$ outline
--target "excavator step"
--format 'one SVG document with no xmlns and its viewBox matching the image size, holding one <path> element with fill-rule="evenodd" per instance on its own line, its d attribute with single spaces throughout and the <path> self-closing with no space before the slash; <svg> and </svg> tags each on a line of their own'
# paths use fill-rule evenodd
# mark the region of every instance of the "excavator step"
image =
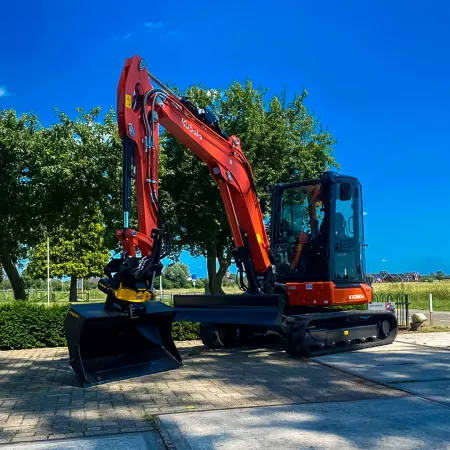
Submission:
<svg viewBox="0 0 450 450">
<path fill-rule="evenodd" d="M 282 344 L 287 353 L 294 356 L 314 357 L 333 353 L 349 351 L 391 344 L 397 336 L 398 330 L 396 315 L 389 311 L 341 311 L 334 312 L 298 315 L 286 317 L 281 325 L 282 335 Z"/>
<path fill-rule="evenodd" d="M 131 317 L 118 312 L 105 310 L 105 304 L 88 304 L 72 305 L 65 319 L 65 328 L 69 351 L 70 363 L 81 385 L 87 387 L 113 381 L 155 373 L 178 368 L 182 365 L 181 358 L 172 339 L 171 332 L 174 310 L 160 302 L 145 302 L 145 314 Z"/>
</svg>

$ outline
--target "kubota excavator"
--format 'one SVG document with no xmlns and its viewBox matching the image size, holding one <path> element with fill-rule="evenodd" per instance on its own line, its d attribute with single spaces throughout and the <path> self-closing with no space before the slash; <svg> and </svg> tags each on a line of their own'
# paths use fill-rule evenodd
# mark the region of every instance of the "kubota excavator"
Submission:
<svg viewBox="0 0 450 450">
<path fill-rule="evenodd" d="M 393 343 L 397 334 L 397 319 L 391 311 L 343 310 L 335 307 L 369 304 L 372 300 L 372 289 L 365 281 L 365 251 L 361 186 L 356 178 L 331 172 L 322 173 L 319 179 L 277 184 L 267 188 L 272 195 L 269 234 L 263 219 L 264 206 L 258 199 L 251 167 L 242 150 L 238 136 L 229 136 L 222 130 L 216 117 L 208 110 L 199 109 L 187 98 L 178 96 L 149 72 L 142 58 L 135 56 L 126 60 L 118 85 L 118 129 L 123 142 L 123 202 L 124 228 L 116 232 L 122 248 L 120 258 L 113 258 L 105 269 L 106 278 L 99 280 L 99 287 L 107 296 L 104 304 L 72 305 L 65 322 L 71 365 L 82 385 L 88 386 L 177 368 L 183 363 L 170 334 L 173 321 L 199 321 L 202 342 L 209 347 L 237 346 L 249 341 L 253 335 L 271 331 L 279 335 L 284 349 L 291 355 L 313 356 Z M 175 295 L 173 307 L 156 300 L 154 281 L 163 269 L 161 260 L 170 253 L 170 235 L 158 197 L 158 134 L 160 125 L 204 162 L 218 186 L 236 247 L 234 258 L 243 295 Z M 138 231 L 129 227 L 132 179 L 135 186 L 138 214 Z"/>
</svg>

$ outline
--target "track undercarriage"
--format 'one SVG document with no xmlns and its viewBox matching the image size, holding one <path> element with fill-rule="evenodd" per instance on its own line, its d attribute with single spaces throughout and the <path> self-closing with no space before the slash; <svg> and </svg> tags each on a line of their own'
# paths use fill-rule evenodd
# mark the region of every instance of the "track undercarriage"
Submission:
<svg viewBox="0 0 450 450">
<path fill-rule="evenodd" d="M 311 357 L 390 344 L 394 341 L 397 335 L 397 322 L 394 314 L 387 312 L 349 311 L 340 311 L 286 316 L 279 327 L 271 329 L 271 336 L 277 335 L 284 350 L 290 355 L 300 357 Z M 200 325 L 200 336 L 204 345 L 213 348 L 220 348 L 241 346 L 262 342 L 257 339 L 268 331 L 262 327 L 251 327 L 243 325 L 217 324 L 208 323 Z"/>
<path fill-rule="evenodd" d="M 286 317 L 281 326 L 282 334 L 282 345 L 286 352 L 292 355 L 310 357 L 345 351 L 349 351 L 389 344 L 395 340 L 398 331 L 396 318 L 394 314 L 388 311 L 383 312 L 363 311 L 352 311 L 317 313 Z"/>
<path fill-rule="evenodd" d="M 393 342 L 397 334 L 397 321 L 395 315 L 388 311 L 332 311 L 285 315 L 286 297 L 282 295 L 247 295 L 199 296 L 179 295 L 174 297 L 174 308 L 157 301 L 145 302 L 138 315 L 110 311 L 100 304 L 73 305 L 66 319 L 66 327 L 70 358 L 70 362 L 81 384 L 87 386 L 179 368 L 183 363 L 171 336 L 172 322 L 200 322 L 200 337 L 205 345 L 212 348 L 225 348 L 249 345 L 265 345 L 269 342 L 279 342 L 288 354 L 301 357 L 309 357 L 388 344 Z"/>
</svg>

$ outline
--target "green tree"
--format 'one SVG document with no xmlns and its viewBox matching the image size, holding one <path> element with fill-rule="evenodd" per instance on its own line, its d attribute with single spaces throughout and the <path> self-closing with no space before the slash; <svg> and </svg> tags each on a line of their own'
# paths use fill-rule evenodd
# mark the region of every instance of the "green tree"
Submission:
<svg viewBox="0 0 450 450">
<path fill-rule="evenodd" d="M 25 288 L 27 291 L 31 289 L 47 289 L 47 285 L 45 279 L 43 278 L 36 278 L 30 274 L 26 267 L 25 270 L 21 273 L 21 277 L 24 283 Z"/>
<path fill-rule="evenodd" d="M 70 301 L 77 302 L 77 279 L 82 278 L 102 275 L 104 267 L 111 257 L 103 238 L 103 228 L 101 224 L 93 222 L 91 216 L 79 222 L 76 230 L 69 230 L 63 227 L 55 231 L 54 235 L 50 239 L 50 276 L 59 278 L 66 276 L 71 276 L 70 291 Z M 30 261 L 26 269 L 28 275 L 32 278 L 44 279 L 47 275 L 47 242 L 42 242 L 31 250 Z"/>
<path fill-rule="evenodd" d="M 197 278 L 195 281 L 195 288 L 198 289 L 203 289 L 205 287 L 204 280 Z M 193 282 L 189 282 L 192 286 L 193 288 Z"/>
<path fill-rule="evenodd" d="M 241 146 L 253 169 L 258 193 L 262 198 L 267 195 L 263 189 L 266 185 L 280 181 L 288 182 L 315 177 L 319 172 L 338 166 L 332 154 L 335 142 L 332 136 L 307 109 L 304 103 L 308 93 L 304 91 L 288 103 L 285 94 L 267 97 L 267 90 L 254 88 L 251 81 L 242 84 L 235 82 L 225 90 L 212 91 L 196 85 L 186 90 L 186 95 L 200 107 L 210 107 L 219 119 L 222 127 L 229 135 L 233 134 L 241 138 Z M 164 132 L 161 139 L 163 149 L 161 153 L 161 199 L 166 209 L 166 215 L 170 221 L 173 238 L 173 249 L 175 253 L 187 248 L 194 256 L 206 256 L 210 293 L 223 293 L 221 285 L 223 277 L 231 263 L 233 243 L 229 226 L 217 186 L 210 176 L 207 166 L 170 135 Z"/>
<path fill-rule="evenodd" d="M 70 292 L 70 301 L 76 301 L 77 293 L 76 283 L 78 278 L 102 275 L 104 266 L 110 257 L 107 249 L 116 246 L 115 230 L 120 227 L 121 185 L 121 160 L 122 150 L 113 111 L 109 111 L 105 116 L 103 122 L 98 121 L 101 108 L 95 108 L 86 112 L 82 108 L 77 108 L 78 115 L 73 121 L 64 112 L 58 112 L 59 122 L 45 131 L 43 140 L 47 149 L 44 168 L 47 175 L 47 208 L 52 209 L 57 205 L 58 215 L 54 222 L 59 226 L 51 228 L 49 233 L 52 237 L 54 244 L 54 265 L 52 269 L 52 276 L 60 277 L 64 275 L 71 277 Z M 41 253 L 37 252 L 33 255 L 39 262 Z M 37 268 L 36 274 L 42 272 Z"/>
<path fill-rule="evenodd" d="M 116 245 L 115 232 L 120 223 L 121 187 L 121 147 L 113 111 L 107 112 L 103 121 L 99 121 L 100 107 L 87 112 L 78 108 L 75 119 L 69 118 L 65 113 L 57 111 L 59 122 L 47 128 L 41 127 L 35 115 L 30 114 L 17 117 L 14 111 L 0 111 L 0 164 L 3 170 L 0 182 L 1 197 L 0 202 L 0 222 L 3 232 L 0 238 L 0 261 L 13 287 L 15 298 L 26 298 L 25 285 L 17 269 L 18 262 L 27 255 L 29 249 L 43 242 L 48 235 L 54 237 L 63 230 L 63 234 L 58 240 L 65 243 L 75 239 L 81 224 L 85 224 L 86 218 L 90 218 L 93 224 L 100 223 L 102 227 L 102 237 L 107 247 L 112 248 Z M 78 273 L 90 272 L 88 268 Z"/>
<path fill-rule="evenodd" d="M 168 289 L 170 289 L 174 287 L 171 281 L 167 279 L 164 275 L 161 276 L 162 282 L 163 290 Z M 160 288 L 160 278 L 158 275 L 155 280 L 155 289 L 159 290 Z"/>
<path fill-rule="evenodd" d="M 50 235 L 62 229 L 78 232 L 78 226 L 89 218 L 95 223 L 101 223 L 103 236 L 107 245 L 112 248 L 116 245 L 115 230 L 121 226 L 121 170 L 122 148 L 118 135 L 114 112 L 112 110 L 105 114 L 103 121 L 99 120 L 101 109 L 98 107 L 86 112 L 82 108 L 77 109 L 78 114 L 73 121 L 66 113 L 57 111 L 59 122 L 43 130 L 40 146 L 45 148 L 41 169 L 46 178 L 44 201 L 44 208 L 52 212 L 51 218 L 54 223 L 46 225 Z"/>
<path fill-rule="evenodd" d="M 26 246 L 32 244 L 40 239 L 43 231 L 41 193 L 39 188 L 42 182 L 39 171 L 39 167 L 42 155 L 37 149 L 41 127 L 35 115 L 31 114 L 24 114 L 18 117 L 14 110 L 0 110 L 0 165 L 2 173 L 0 179 L 0 227 L 2 231 L 0 235 L 0 262 L 11 284 L 16 299 L 25 299 L 26 295 L 24 283 L 17 268 L 18 261 L 26 256 Z"/>
<path fill-rule="evenodd" d="M 179 262 L 171 264 L 165 268 L 164 273 L 165 278 L 171 282 L 173 288 L 184 288 L 188 286 L 188 278 L 190 275 L 188 266 Z"/>
<path fill-rule="evenodd" d="M 445 275 L 443 271 L 439 270 L 440 271 L 437 271 L 436 275 L 436 279 L 439 280 L 440 280 L 444 279 Z"/>
<path fill-rule="evenodd" d="M 96 278 L 90 279 L 92 278 L 88 278 L 83 280 L 83 286 L 86 291 L 95 290 L 98 288 L 98 283 Z M 99 276 L 103 274 L 103 272 L 101 272 L 96 275 Z"/>
<path fill-rule="evenodd" d="M 3 279 L 0 283 L 0 289 L 3 290 L 7 290 L 12 289 L 12 287 L 10 281 L 7 279 Z"/>
<path fill-rule="evenodd" d="M 436 275 L 434 272 L 431 272 L 430 274 L 430 278 L 435 279 Z"/>
</svg>

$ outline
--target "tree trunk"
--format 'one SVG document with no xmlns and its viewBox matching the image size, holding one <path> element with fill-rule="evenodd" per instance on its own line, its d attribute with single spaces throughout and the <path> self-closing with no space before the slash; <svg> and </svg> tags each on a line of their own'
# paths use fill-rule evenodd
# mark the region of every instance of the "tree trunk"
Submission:
<svg viewBox="0 0 450 450">
<path fill-rule="evenodd" d="M 209 288 L 210 294 L 216 295 L 219 294 L 224 294 L 222 287 L 222 280 L 225 275 L 227 270 L 231 264 L 231 253 L 224 256 L 223 252 L 218 253 L 214 245 L 210 245 L 207 249 L 207 264 L 208 274 Z M 216 260 L 220 261 L 219 262 L 219 267 L 216 271 Z"/>
<path fill-rule="evenodd" d="M 77 277 L 73 275 L 72 274 L 70 284 L 70 288 L 69 301 L 72 302 L 77 302 Z"/>
<path fill-rule="evenodd" d="M 7 253 L 2 252 L 1 259 L 1 263 L 4 269 L 13 289 L 14 295 L 15 300 L 25 300 L 26 298 L 25 286 L 23 281 L 15 265 L 12 260 L 11 256 Z"/>
</svg>

